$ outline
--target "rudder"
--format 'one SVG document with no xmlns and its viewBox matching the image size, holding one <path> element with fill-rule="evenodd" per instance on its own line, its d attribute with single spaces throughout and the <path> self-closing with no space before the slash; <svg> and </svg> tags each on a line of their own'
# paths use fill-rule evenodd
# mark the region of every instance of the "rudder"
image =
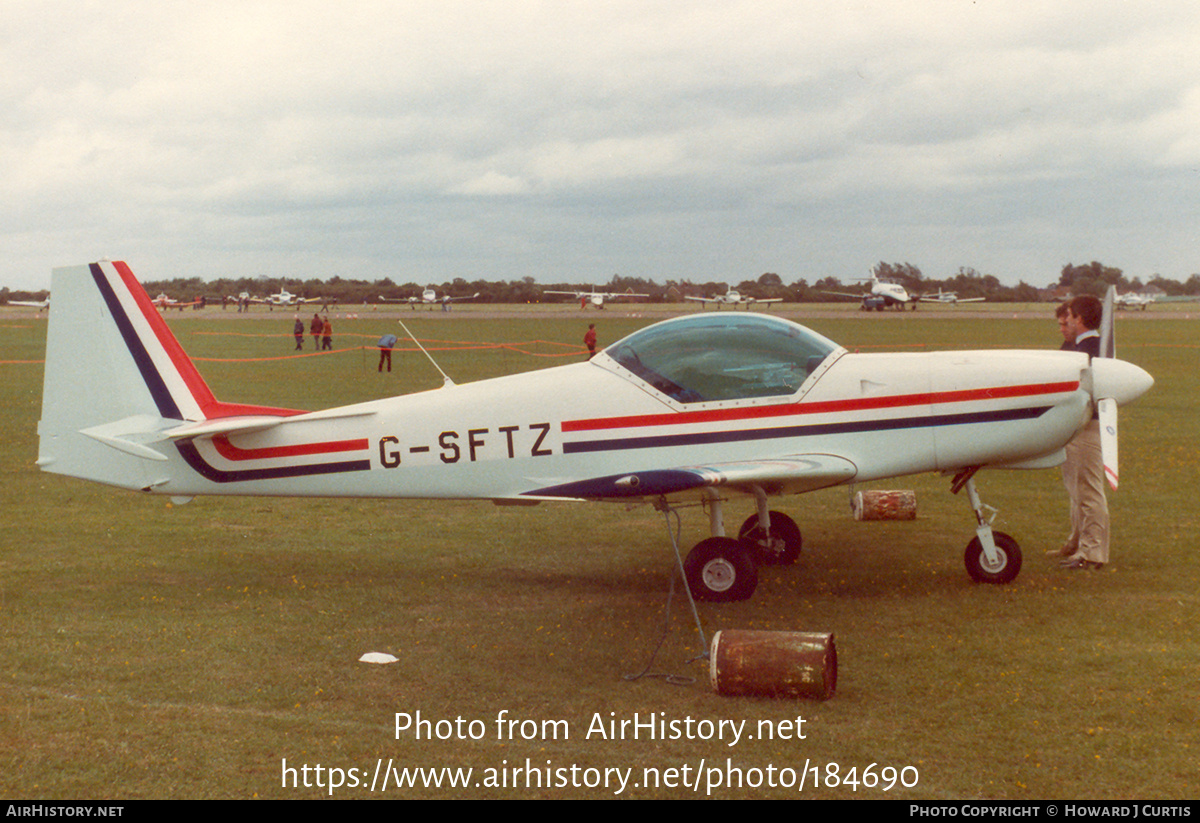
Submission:
<svg viewBox="0 0 1200 823">
<path fill-rule="evenodd" d="M 175 451 L 160 433 L 188 421 L 206 420 L 205 409 L 218 404 L 124 262 L 105 262 L 53 270 L 51 288 L 55 303 L 48 326 L 38 464 L 43 470 L 130 488 L 147 488 L 161 482 Z"/>
</svg>

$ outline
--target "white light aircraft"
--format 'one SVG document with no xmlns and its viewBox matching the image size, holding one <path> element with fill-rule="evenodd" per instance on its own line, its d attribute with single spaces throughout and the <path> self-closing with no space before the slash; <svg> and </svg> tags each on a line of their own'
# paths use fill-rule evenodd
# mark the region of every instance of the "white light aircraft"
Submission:
<svg viewBox="0 0 1200 823">
<path fill-rule="evenodd" d="M 49 295 L 45 300 L 39 301 L 8 300 L 5 305 L 11 306 L 36 308 L 39 312 L 44 310 L 48 310 L 50 306 L 50 300 Z"/>
<path fill-rule="evenodd" d="M 597 292 L 593 291 L 570 291 L 548 290 L 542 293 L 556 295 L 570 295 L 576 300 L 581 301 L 581 308 L 590 305 L 598 309 L 603 309 L 606 300 L 613 300 L 639 298 L 649 298 L 648 294 L 633 293 L 631 292 L 619 293 Z"/>
<path fill-rule="evenodd" d="M 987 299 L 983 297 L 965 298 L 959 298 L 956 292 L 952 291 L 944 291 L 939 288 L 938 293 L 923 295 L 919 298 L 921 302 L 952 304 L 978 302 L 983 302 Z"/>
<path fill-rule="evenodd" d="M 335 302 L 321 297 L 309 298 L 300 297 L 287 291 L 286 287 L 281 287 L 281 291 L 263 298 L 248 297 L 249 302 L 268 305 L 272 310 L 275 306 L 286 307 L 317 303 L 324 304 Z"/>
<path fill-rule="evenodd" d="M 1144 310 L 1157 299 L 1154 295 L 1129 293 L 1124 295 L 1117 294 L 1115 297 L 1115 304 L 1117 308 L 1139 309 Z"/>
<path fill-rule="evenodd" d="M 469 296 L 452 297 L 447 294 L 439 298 L 434 288 L 425 288 L 419 297 L 415 296 L 404 298 L 391 298 L 380 296 L 382 302 L 408 303 L 414 311 L 417 304 L 429 305 L 431 310 L 433 305 L 441 304 L 445 310 L 451 302 L 477 299 L 481 294 L 477 292 Z"/>
<path fill-rule="evenodd" d="M 708 507 L 711 535 L 690 551 L 683 568 L 697 597 L 719 601 L 749 598 L 757 584 L 757 563 L 792 562 L 801 550 L 802 537 L 793 519 L 769 508 L 770 497 L 923 472 L 953 474 L 952 491 L 966 488 L 976 531 L 964 555 L 968 572 L 976 581 L 1005 584 L 1018 576 L 1022 557 L 1015 539 L 993 530 L 973 477 L 982 467 L 1045 468 L 1061 463 L 1064 446 L 1100 407 L 1107 467 L 1115 481 L 1115 405 L 1134 401 L 1154 383 L 1145 370 L 1121 360 L 1053 350 L 854 354 L 798 324 L 762 314 L 699 314 L 663 321 L 635 332 L 584 362 L 392 398 L 312 412 L 221 402 L 214 396 L 125 263 L 105 262 L 53 271 L 56 312 L 49 317 L 38 465 L 46 471 L 185 500 L 205 494 L 409 498 L 471 498 L 511 504 L 551 501 L 647 501 L 665 512 L 680 501 L 700 501 Z M 725 534 L 722 505 L 733 495 L 749 496 L 757 507 L 733 538 Z"/>
<path fill-rule="evenodd" d="M 869 279 L 871 287 L 867 293 L 847 293 L 827 291 L 823 292 L 830 295 L 853 298 L 861 300 L 860 309 L 864 311 L 875 310 L 880 311 L 893 306 L 901 310 L 907 305 L 912 305 L 915 312 L 919 299 L 910 295 L 904 287 L 896 283 L 892 283 L 879 280 L 876 274 L 872 269 Z"/>
<path fill-rule="evenodd" d="M 188 301 L 180 301 L 174 298 L 169 297 L 166 293 L 159 293 L 151 302 L 158 308 L 164 310 L 170 308 L 175 308 L 182 311 L 189 306 L 194 306 L 199 302 L 198 300 Z"/>
<path fill-rule="evenodd" d="M 739 305 L 745 305 L 748 311 L 754 305 L 758 303 L 773 303 L 782 302 L 782 298 L 774 298 L 760 299 L 748 296 L 744 297 L 736 290 L 728 286 L 726 293 L 722 295 L 714 295 L 710 297 L 696 297 L 688 296 L 684 299 L 702 303 L 702 309 L 706 307 L 708 303 L 715 303 L 718 311 L 724 305 L 733 305 L 735 309 Z"/>
</svg>

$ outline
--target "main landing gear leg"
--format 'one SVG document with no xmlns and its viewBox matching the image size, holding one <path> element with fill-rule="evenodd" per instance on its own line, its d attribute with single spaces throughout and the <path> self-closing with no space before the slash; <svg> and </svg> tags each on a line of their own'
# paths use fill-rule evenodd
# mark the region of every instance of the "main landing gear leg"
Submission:
<svg viewBox="0 0 1200 823">
<path fill-rule="evenodd" d="M 709 511 L 710 527 L 710 533 L 712 537 L 724 537 L 725 535 L 723 516 L 723 502 L 717 492 L 709 487 L 704 490 L 706 500 L 705 501 Z"/>
<path fill-rule="evenodd" d="M 802 534 L 793 519 L 779 512 L 769 511 L 767 495 L 761 487 L 754 486 L 757 513 L 746 519 L 739 530 L 738 540 L 751 547 L 756 561 L 761 565 L 788 565 L 795 562 L 802 550 Z"/>
<path fill-rule="evenodd" d="M 688 555 L 683 566 L 689 589 L 695 599 L 716 602 L 730 602 L 748 599 L 757 587 L 757 565 L 748 545 L 740 540 L 725 536 L 722 499 L 714 489 L 705 489 L 705 502 L 709 510 L 711 536 L 697 544 Z"/>
<path fill-rule="evenodd" d="M 691 597 L 697 600 L 716 602 L 730 602 L 749 599 L 757 585 L 757 566 L 749 543 L 725 536 L 723 516 L 723 502 L 716 490 L 706 489 L 704 503 L 709 513 L 710 537 L 698 543 L 680 564 Z M 673 511 L 666 502 L 660 500 L 655 506 L 661 511 L 669 512 Z M 673 533 L 671 541 L 678 547 Z"/>
<path fill-rule="evenodd" d="M 992 529 L 991 524 L 997 514 L 997 510 L 983 503 L 976 489 L 973 478 L 979 467 L 974 467 L 964 470 L 954 477 L 950 490 L 956 494 L 965 487 L 967 491 L 968 500 L 977 521 L 976 537 L 969 542 L 964 555 L 964 562 L 968 573 L 975 582 L 997 584 L 1006 584 L 1015 579 L 1019 573 L 1022 562 L 1022 555 L 1018 544 L 1010 535 Z"/>
</svg>

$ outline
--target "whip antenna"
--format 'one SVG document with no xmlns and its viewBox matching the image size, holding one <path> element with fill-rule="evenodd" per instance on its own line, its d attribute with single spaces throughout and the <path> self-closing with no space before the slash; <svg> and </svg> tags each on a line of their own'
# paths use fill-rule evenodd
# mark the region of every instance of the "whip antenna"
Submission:
<svg viewBox="0 0 1200 823">
<path fill-rule="evenodd" d="M 441 368 L 433 357 L 429 353 L 400 319 L 399 324 L 410 338 L 430 361 L 442 376 L 444 379 L 444 386 L 455 386 L 454 382 Z"/>
</svg>

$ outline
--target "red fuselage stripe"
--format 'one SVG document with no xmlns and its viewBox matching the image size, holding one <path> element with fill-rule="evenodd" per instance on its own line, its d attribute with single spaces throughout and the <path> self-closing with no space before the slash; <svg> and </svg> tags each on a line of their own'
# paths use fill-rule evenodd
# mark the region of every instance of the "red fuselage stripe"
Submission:
<svg viewBox="0 0 1200 823">
<path fill-rule="evenodd" d="M 563 433 L 568 432 L 755 419 L 796 415 L 847 412 L 1034 396 L 1074 391 L 1080 386 L 1078 381 L 994 387 L 967 390 L 911 394 L 806 403 L 802 402 L 743 408 L 736 408 L 563 421 L 562 428 Z"/>
</svg>

